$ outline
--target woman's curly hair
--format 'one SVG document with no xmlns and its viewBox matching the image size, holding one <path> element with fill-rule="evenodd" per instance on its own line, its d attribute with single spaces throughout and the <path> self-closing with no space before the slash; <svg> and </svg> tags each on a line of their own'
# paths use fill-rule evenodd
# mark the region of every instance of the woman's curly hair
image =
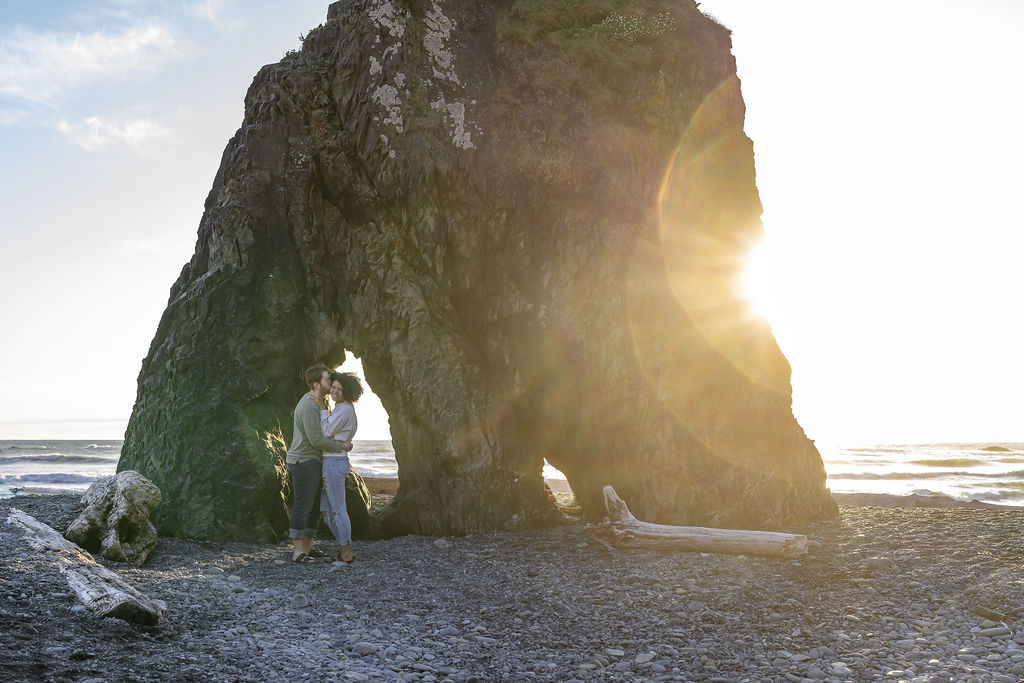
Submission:
<svg viewBox="0 0 1024 683">
<path fill-rule="evenodd" d="M 332 382 L 336 381 L 340 383 L 342 387 L 342 394 L 345 402 L 354 403 L 358 401 L 364 390 L 359 378 L 355 374 L 348 372 L 332 372 L 330 378 Z"/>
</svg>

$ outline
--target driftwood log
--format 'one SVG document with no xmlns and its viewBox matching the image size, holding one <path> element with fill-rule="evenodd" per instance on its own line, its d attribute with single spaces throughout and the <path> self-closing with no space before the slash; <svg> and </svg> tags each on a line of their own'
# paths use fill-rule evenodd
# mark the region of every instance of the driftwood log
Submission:
<svg viewBox="0 0 1024 683">
<path fill-rule="evenodd" d="M 611 537 L 613 543 L 618 547 L 675 550 L 698 552 L 744 554 L 768 556 L 790 557 L 806 554 L 808 545 L 806 536 L 774 532 L 663 525 L 638 521 L 611 486 L 605 486 L 602 492 L 610 521 L 605 530 Z"/>
<path fill-rule="evenodd" d="M 150 598 L 128 584 L 117 574 L 96 563 L 92 556 L 50 527 L 18 509 L 12 509 L 8 517 L 8 522 L 19 525 L 25 530 L 28 543 L 37 549 L 52 552 L 51 556 L 65 577 L 69 585 L 87 609 L 101 617 L 116 617 L 131 622 L 149 625 L 156 625 L 166 610 L 166 605 L 161 601 Z"/>
</svg>

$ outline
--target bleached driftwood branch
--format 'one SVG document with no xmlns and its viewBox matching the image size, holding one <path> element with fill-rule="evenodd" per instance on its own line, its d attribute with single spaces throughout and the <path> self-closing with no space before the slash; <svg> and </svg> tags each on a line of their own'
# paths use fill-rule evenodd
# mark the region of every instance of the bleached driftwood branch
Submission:
<svg viewBox="0 0 1024 683">
<path fill-rule="evenodd" d="M 604 486 L 603 493 L 610 522 L 606 529 L 615 545 L 619 547 L 678 550 L 694 552 L 725 553 L 788 557 L 801 555 L 807 552 L 807 536 L 774 532 L 663 525 L 638 521 L 611 486 Z"/>
<path fill-rule="evenodd" d="M 20 510 L 12 508 L 7 521 L 20 526 L 26 531 L 26 540 L 36 549 L 53 552 L 51 556 L 72 589 L 87 609 L 102 617 L 117 617 L 131 622 L 152 625 L 156 625 L 166 610 L 166 605 L 161 601 L 150 598 L 131 586 L 115 573 L 96 563 L 92 556 L 73 543 L 67 540 L 52 528 Z"/>
</svg>

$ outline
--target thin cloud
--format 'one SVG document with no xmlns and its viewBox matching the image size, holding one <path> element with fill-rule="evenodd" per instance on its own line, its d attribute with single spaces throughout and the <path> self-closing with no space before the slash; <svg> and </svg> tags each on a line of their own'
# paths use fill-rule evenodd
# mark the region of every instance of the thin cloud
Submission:
<svg viewBox="0 0 1024 683">
<path fill-rule="evenodd" d="M 142 118 L 124 122 L 116 121 L 107 121 L 97 116 L 85 119 L 81 124 L 60 120 L 56 125 L 57 129 L 66 135 L 76 144 L 89 151 L 96 151 L 112 146 L 127 145 L 141 153 L 147 143 L 159 138 L 170 136 L 172 131 L 149 119 Z"/>
<path fill-rule="evenodd" d="M 228 0 L 199 0 L 197 1 L 188 3 L 185 7 L 186 14 L 192 17 L 208 21 L 219 28 L 236 28 L 241 25 L 239 21 L 229 21 L 225 16 L 225 9 L 229 3 Z"/>
<path fill-rule="evenodd" d="M 30 116 L 29 112 L 25 110 L 0 110 L 0 127 L 8 127 L 16 125 Z"/>
<path fill-rule="evenodd" d="M 50 32 L 36 32 L 19 26 L 0 40 L 0 94 L 32 103 L 51 104 L 65 90 L 93 82 L 147 71 L 179 57 L 178 45 L 170 30 L 157 23 L 128 27 L 119 33 L 61 34 Z"/>
<path fill-rule="evenodd" d="M 217 22 L 226 3 L 222 0 L 200 0 L 202 1 L 188 3 L 186 6 L 186 12 L 190 15 L 197 18 L 205 19 L 213 23 Z"/>
</svg>

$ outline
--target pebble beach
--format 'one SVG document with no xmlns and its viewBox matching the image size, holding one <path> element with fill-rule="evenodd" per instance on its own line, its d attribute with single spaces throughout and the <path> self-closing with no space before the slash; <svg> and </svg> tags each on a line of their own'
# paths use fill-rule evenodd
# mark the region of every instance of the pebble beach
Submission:
<svg viewBox="0 0 1024 683">
<path fill-rule="evenodd" d="M 564 524 L 547 529 L 440 538 L 414 536 L 354 543 L 355 563 L 292 565 L 288 546 L 206 542 L 163 537 L 143 569 L 102 562 L 142 592 L 167 603 L 167 613 L 155 628 L 93 617 L 83 609 L 55 566 L 23 540 L 21 530 L 5 520 L 13 506 L 62 531 L 81 510 L 78 495 L 26 495 L 0 500 L 0 675 L 4 681 L 632 681 L 987 681 L 1024 681 L 1024 509 L 1014 508 L 841 506 L 838 520 L 786 529 L 809 536 L 809 553 L 796 559 L 615 549 L 601 538 L 597 524 L 567 517 Z"/>
</svg>

